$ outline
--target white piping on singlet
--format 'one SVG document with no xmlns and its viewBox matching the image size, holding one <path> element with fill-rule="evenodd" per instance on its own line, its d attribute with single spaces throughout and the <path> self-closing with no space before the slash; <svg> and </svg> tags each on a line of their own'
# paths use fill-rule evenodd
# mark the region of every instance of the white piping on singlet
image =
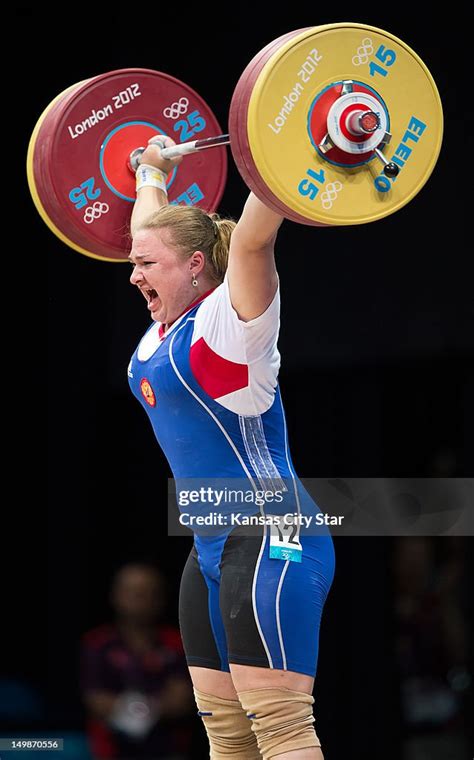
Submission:
<svg viewBox="0 0 474 760">
<path fill-rule="evenodd" d="M 257 415 L 250 417 L 239 416 L 239 424 L 247 455 L 256 473 L 260 485 L 264 491 L 271 490 L 287 491 L 286 486 L 271 456 L 266 439 L 261 416 Z M 279 609 L 281 589 L 290 562 L 286 561 L 283 567 L 277 590 L 275 602 L 277 627 L 283 665 L 283 669 L 287 670 L 286 652 L 284 648 Z M 263 550 L 260 551 L 258 566 L 263 555 Z M 260 511 L 264 513 L 263 506 Z"/>
<path fill-rule="evenodd" d="M 256 598 L 256 588 L 261 561 L 266 544 L 267 534 L 267 529 L 265 524 L 264 526 L 264 533 L 254 573 L 252 584 L 252 604 L 257 627 L 266 653 L 270 669 L 274 668 L 272 657 L 261 628 L 260 622 L 258 616 Z"/>
<path fill-rule="evenodd" d="M 287 560 L 279 583 L 276 602 L 276 610 L 277 626 L 284 668 L 282 669 L 287 670 L 286 652 L 285 651 L 281 627 L 280 608 L 280 599 L 283 581 L 289 565 L 289 560 Z M 296 480 L 295 475 L 291 467 L 289 459 L 287 440 L 287 427 L 281 398 L 281 394 L 279 398 L 282 412 L 282 416 L 284 427 L 285 453 L 287 464 L 292 477 L 295 494 L 298 516 L 301 512 L 299 497 L 296 485 Z M 299 537 L 299 530 L 300 524 L 298 520 L 297 532 L 295 536 Z"/>
<path fill-rule="evenodd" d="M 239 415 L 239 426 L 247 455 L 255 471 L 262 490 L 287 491 L 286 486 L 271 456 L 268 446 L 262 420 L 261 415 L 257 415 L 247 416 Z"/>
<path fill-rule="evenodd" d="M 283 583 L 287 570 L 289 566 L 289 561 L 287 560 L 283 569 L 280 579 L 277 592 L 276 601 L 276 616 L 278 633 L 281 650 L 283 665 L 283 670 L 287 670 L 287 665 L 286 654 L 284 646 L 282 632 L 281 628 L 280 611 L 280 597 Z"/>
<path fill-rule="evenodd" d="M 186 389 L 198 402 L 207 412 L 222 432 L 231 447 L 243 469 L 252 484 L 254 491 L 258 490 L 251 474 L 232 440 L 223 426 L 211 410 L 188 385 L 180 373 L 176 365 L 172 352 L 173 343 L 179 331 L 184 328 L 188 321 L 194 321 L 195 318 L 189 317 L 183 325 L 176 330 L 169 344 L 169 356 L 171 364 L 178 378 Z M 267 531 L 266 525 L 264 525 L 264 533 L 257 563 L 256 564 L 252 586 L 252 602 L 254 615 L 257 628 L 269 662 L 270 668 L 273 668 L 273 663 L 270 652 L 261 627 L 256 604 L 256 581 L 265 544 Z"/>
</svg>

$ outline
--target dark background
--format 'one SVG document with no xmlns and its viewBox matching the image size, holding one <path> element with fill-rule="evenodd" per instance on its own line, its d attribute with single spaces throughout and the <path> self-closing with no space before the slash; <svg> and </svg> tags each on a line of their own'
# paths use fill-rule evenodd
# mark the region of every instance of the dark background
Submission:
<svg viewBox="0 0 474 760">
<path fill-rule="evenodd" d="M 14 16 L 15 39 L 30 65 L 15 88 L 23 93 L 15 108 L 19 154 L 24 156 L 35 121 L 55 95 L 77 81 L 114 69 L 135 66 L 163 70 L 193 86 L 210 105 L 224 128 L 233 89 L 245 65 L 265 44 L 289 30 L 322 23 L 352 20 L 384 28 L 409 44 L 427 64 L 438 85 L 445 113 L 445 137 L 439 161 L 428 183 L 410 204 L 394 215 L 368 226 L 316 229 L 285 222 L 279 235 L 277 258 L 282 290 L 281 383 L 296 470 L 303 477 L 471 476 L 474 450 L 473 383 L 474 326 L 468 248 L 462 237 L 463 199 L 469 183 L 469 148 L 458 50 L 453 45 L 455 7 L 449 5 L 449 18 L 433 15 L 427 20 L 419 7 L 340 8 L 259 7 L 259 22 L 252 7 L 200 6 L 183 9 L 151 5 L 141 7 L 83 5 L 55 11 L 45 6 L 20 6 Z M 48 392 L 49 509 L 28 502 L 30 540 L 48 517 L 47 551 L 32 540 L 31 552 L 24 550 L 8 585 L 27 601 L 12 627 L 16 644 L 4 674 L 34 687 L 42 707 L 40 723 L 6 723 L 7 729 L 82 730 L 83 714 L 77 683 L 77 650 L 80 634 L 108 617 L 107 594 L 113 570 L 126 560 L 144 557 L 157 560 L 169 581 L 169 619 L 175 620 L 179 576 L 191 544 L 188 539 L 166 538 L 167 465 L 140 406 L 129 394 L 126 372 L 128 361 L 149 320 L 140 295 L 130 288 L 128 267 L 98 262 L 70 250 L 52 235 L 35 210 L 20 172 L 18 193 L 21 216 L 13 246 L 48 269 L 48 388 L 41 390 L 47 325 L 36 326 L 36 311 L 22 336 L 42 352 L 42 366 L 34 382 L 39 408 Z M 402 670 L 397 653 L 396 595 L 393 565 L 398 543 L 389 539 L 337 539 L 337 576 L 324 614 L 317 691 L 318 731 L 325 741 L 325 758 L 408 758 L 406 746 L 411 734 L 403 719 Z M 467 618 L 472 559 L 463 541 L 457 544 L 434 538 L 436 568 L 453 555 L 464 557 L 457 590 L 463 615 Z M 219 212 L 237 218 L 248 192 L 230 159 L 228 182 Z M 467 695 L 463 693 L 455 725 L 434 727 L 440 734 L 465 736 Z M 44 427 L 28 436 L 30 457 L 44 453 Z M 42 289 L 28 285 L 36 307 L 44 304 Z M 462 749 L 454 749 L 443 758 L 463 759 Z M 15 275 L 21 290 L 24 270 Z M 26 581 L 18 579 L 19 569 L 26 570 Z"/>
</svg>

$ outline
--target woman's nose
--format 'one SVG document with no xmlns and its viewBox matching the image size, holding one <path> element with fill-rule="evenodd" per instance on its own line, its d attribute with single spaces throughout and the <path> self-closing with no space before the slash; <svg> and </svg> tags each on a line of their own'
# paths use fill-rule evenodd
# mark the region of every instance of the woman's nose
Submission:
<svg viewBox="0 0 474 760">
<path fill-rule="evenodd" d="M 140 281 L 141 276 L 139 272 L 135 266 L 130 277 L 130 283 L 134 285 L 138 285 Z"/>
</svg>

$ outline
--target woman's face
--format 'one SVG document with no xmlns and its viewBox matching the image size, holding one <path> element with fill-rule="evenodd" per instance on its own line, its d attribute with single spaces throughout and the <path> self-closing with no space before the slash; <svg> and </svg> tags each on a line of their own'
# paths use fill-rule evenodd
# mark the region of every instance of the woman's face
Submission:
<svg viewBox="0 0 474 760">
<path fill-rule="evenodd" d="M 166 324 L 170 324 L 183 312 L 196 296 L 192 286 L 192 271 L 190 267 L 190 261 L 181 259 L 170 245 L 169 231 L 165 228 L 157 230 L 140 230 L 134 236 L 132 249 L 129 258 L 134 267 L 130 280 L 132 284 L 138 287 L 147 301 L 152 320 Z"/>
</svg>

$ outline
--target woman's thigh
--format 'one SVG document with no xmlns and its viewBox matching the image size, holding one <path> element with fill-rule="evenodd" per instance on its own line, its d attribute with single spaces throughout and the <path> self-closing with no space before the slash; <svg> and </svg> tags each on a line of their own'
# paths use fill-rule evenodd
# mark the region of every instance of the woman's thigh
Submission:
<svg viewBox="0 0 474 760">
<path fill-rule="evenodd" d="M 245 679 L 249 680 L 263 668 L 271 672 L 265 676 L 266 682 L 292 683 L 286 687 L 306 691 L 312 683 L 317 669 L 320 624 L 324 605 L 334 574 L 334 552 L 331 538 L 311 536 L 301 538 L 303 550 L 301 563 L 270 558 L 267 537 L 251 537 L 232 534 L 225 545 L 221 563 L 220 604 L 227 645 L 227 656 L 233 674 L 246 673 Z M 295 683 L 304 684 L 303 688 L 294 687 Z M 245 666 L 245 670 L 232 666 Z"/>
<path fill-rule="evenodd" d="M 219 697 L 223 699 L 237 700 L 238 698 L 231 674 L 226 672 L 211 669 L 202 667 L 190 666 L 189 671 L 193 686 L 199 691 Z"/>
<path fill-rule="evenodd" d="M 266 669 L 252 666 L 232 664 L 231 662 L 230 666 L 232 679 L 234 688 L 238 692 L 261 688 L 284 688 L 309 694 L 312 694 L 314 685 L 314 678 L 297 672 L 272 669 Z"/>
<path fill-rule="evenodd" d="M 219 603 L 219 578 L 212 573 L 206 573 L 206 568 L 199 559 L 195 547 L 193 546 L 182 574 L 179 598 L 179 616 L 180 630 L 188 666 L 198 670 L 223 671 L 230 679 L 224 628 Z"/>
<path fill-rule="evenodd" d="M 229 699 L 236 698 L 234 686 L 239 690 L 277 685 L 298 691 L 311 692 L 317 665 L 319 629 L 324 603 L 334 574 L 334 558 L 331 538 L 309 537 L 302 539 L 303 555 L 301 563 L 270 559 L 265 536 L 249 537 L 236 534 L 227 538 L 220 561 L 220 569 L 207 572 L 206 564 L 193 547 L 183 572 L 179 604 L 181 633 L 192 680 L 197 689 Z"/>
</svg>

